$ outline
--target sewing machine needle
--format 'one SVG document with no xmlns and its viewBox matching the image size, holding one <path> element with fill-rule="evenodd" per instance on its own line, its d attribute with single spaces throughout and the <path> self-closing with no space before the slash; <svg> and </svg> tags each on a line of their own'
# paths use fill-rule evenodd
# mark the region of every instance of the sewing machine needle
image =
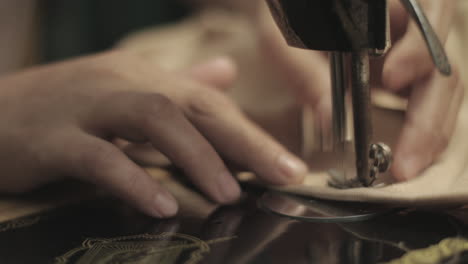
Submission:
<svg viewBox="0 0 468 264">
<path fill-rule="evenodd" d="M 368 50 L 364 49 L 364 50 L 353 52 L 351 56 L 351 68 L 353 109 L 354 125 L 355 150 L 356 154 L 356 167 L 358 179 L 365 186 L 370 186 L 376 178 L 370 173 L 369 158 L 369 154 L 371 143 L 372 135 L 370 91 L 370 75 Z"/>
</svg>

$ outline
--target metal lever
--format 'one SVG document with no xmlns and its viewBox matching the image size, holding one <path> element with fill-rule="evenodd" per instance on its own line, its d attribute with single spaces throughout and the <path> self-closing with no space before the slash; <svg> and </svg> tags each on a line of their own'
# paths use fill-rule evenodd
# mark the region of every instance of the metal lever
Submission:
<svg viewBox="0 0 468 264">
<path fill-rule="evenodd" d="M 400 0 L 405 7 L 408 12 L 416 22 L 424 38 L 432 58 L 435 65 L 441 73 L 447 76 L 451 75 L 451 66 L 449 62 L 448 57 L 445 51 L 443 46 L 440 41 L 433 29 L 418 1 L 416 0 Z"/>
</svg>

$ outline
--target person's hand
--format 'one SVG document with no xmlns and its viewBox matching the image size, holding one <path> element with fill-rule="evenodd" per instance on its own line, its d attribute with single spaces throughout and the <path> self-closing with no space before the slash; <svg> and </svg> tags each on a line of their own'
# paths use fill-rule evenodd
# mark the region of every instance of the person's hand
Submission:
<svg viewBox="0 0 468 264">
<path fill-rule="evenodd" d="M 372 84 L 397 94 L 408 96 L 409 101 L 405 123 L 394 151 L 394 162 L 392 168 L 392 173 L 396 179 L 402 181 L 414 178 L 437 159 L 447 146 L 455 126 L 459 109 L 463 100 L 464 88 L 459 79 L 457 65 L 452 63 L 453 73 L 451 77 L 445 77 L 438 72 L 432 61 L 425 43 L 419 30 L 414 22 L 410 20 L 409 16 L 399 0 L 391 0 L 390 9 L 393 46 L 386 57 L 372 64 Z M 286 43 L 266 8 L 260 9 L 254 21 L 259 35 L 260 52 L 265 53 L 265 57 L 290 84 L 288 88 L 295 92 L 301 103 L 309 105 L 325 120 L 330 119 L 331 113 L 330 85 L 328 63 L 325 53 L 314 51 L 291 48 Z M 430 21 L 444 45 L 447 40 L 453 16 L 454 0 L 441 1 L 437 0 L 420 0 L 422 5 Z"/>
<path fill-rule="evenodd" d="M 397 180 L 403 181 L 411 179 L 417 176 L 426 168 L 434 162 L 447 147 L 455 127 L 458 114 L 464 95 L 464 88 L 459 78 L 458 67 L 452 62 L 452 76 L 446 77 L 437 71 L 421 34 L 415 22 L 410 19 L 408 14 L 399 1 L 390 1 L 392 36 L 393 46 L 384 60 L 383 65 L 379 70 L 382 74 L 381 81 L 381 87 L 398 94 L 408 96 L 408 105 L 405 122 L 394 152 L 394 163 L 392 167 L 392 173 Z M 456 1 L 452 0 L 441 1 L 437 0 L 419 0 L 435 31 L 444 45 L 446 43 L 452 22 Z"/>
<path fill-rule="evenodd" d="M 186 173 L 192 182 L 212 199 L 221 203 L 230 203 L 240 196 L 239 186 L 226 167 L 223 159 L 255 172 L 268 183 L 281 184 L 300 182 L 307 171 L 306 166 L 243 116 L 239 109 L 219 91 L 212 87 L 229 85 L 235 75 L 235 67 L 224 58 L 200 65 L 182 73 L 169 73 L 161 70 L 153 64 L 121 51 L 114 51 L 108 53 L 37 68 L 0 78 L 0 162 L 0 191 L 10 193 L 23 192 L 67 175 L 91 182 L 106 188 L 150 215 L 157 217 L 169 217 L 177 212 L 177 204 L 173 197 L 110 141 L 119 138 L 138 143 L 149 142 Z"/>
</svg>

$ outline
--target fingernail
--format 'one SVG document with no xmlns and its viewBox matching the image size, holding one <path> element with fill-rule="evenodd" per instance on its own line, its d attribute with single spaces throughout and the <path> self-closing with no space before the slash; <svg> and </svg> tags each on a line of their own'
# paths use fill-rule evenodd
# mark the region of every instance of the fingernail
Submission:
<svg viewBox="0 0 468 264">
<path fill-rule="evenodd" d="M 170 217 L 175 216 L 178 210 L 178 206 L 176 200 L 170 195 L 166 193 L 162 192 L 161 192 L 156 195 L 155 200 L 156 213 L 158 217 L 163 218 Z"/>
<path fill-rule="evenodd" d="M 288 182 L 295 182 L 293 183 L 301 182 L 307 173 L 308 169 L 304 162 L 303 162 L 297 158 L 289 154 L 284 154 L 278 159 L 280 169 L 283 174 L 288 178 Z"/>
<path fill-rule="evenodd" d="M 218 180 L 218 182 L 219 192 L 221 197 L 219 197 L 218 202 L 225 203 L 230 203 L 235 201 L 239 199 L 241 191 L 237 181 L 235 181 L 233 177 L 229 172 L 224 172 L 226 173 L 222 173 Z"/>
</svg>

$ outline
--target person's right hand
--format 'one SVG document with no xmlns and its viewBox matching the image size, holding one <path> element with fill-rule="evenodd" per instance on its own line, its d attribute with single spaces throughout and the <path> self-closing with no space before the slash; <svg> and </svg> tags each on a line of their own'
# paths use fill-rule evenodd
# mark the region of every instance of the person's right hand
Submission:
<svg viewBox="0 0 468 264">
<path fill-rule="evenodd" d="M 410 18 L 408 13 L 400 1 L 389 1 L 393 46 L 385 57 L 384 62 L 381 66 L 376 64 L 374 69 L 381 73 L 380 80 L 377 75 L 376 80 L 383 89 L 400 95 L 407 96 L 408 104 L 404 123 L 396 144 L 393 148 L 394 158 L 391 173 L 397 181 L 406 181 L 418 177 L 424 170 L 437 161 L 448 146 L 457 124 L 458 116 L 464 99 L 465 85 L 460 77 L 460 66 L 450 56 L 450 50 L 447 50 L 452 68 L 452 76 L 445 76 L 436 69 L 422 35 L 415 21 Z M 457 4 L 455 0 L 419 0 L 420 4 L 444 47 L 453 26 Z"/>
<path fill-rule="evenodd" d="M 377 87 L 399 95 L 407 95 L 408 106 L 404 123 L 396 144 L 393 148 L 394 160 L 391 170 L 393 177 L 399 181 L 406 181 L 416 177 L 437 160 L 447 147 L 456 127 L 459 111 L 463 101 L 465 88 L 459 73 L 459 66 L 452 61 L 452 75 L 447 77 L 438 72 L 433 63 L 423 38 L 416 23 L 410 19 L 408 13 L 400 1 L 389 1 L 393 46 L 381 60 L 373 60 L 371 69 L 372 87 Z M 264 3 L 258 10 L 254 22 L 260 45 L 259 49 L 278 74 L 288 81 L 288 86 L 296 95 L 300 102 L 308 106 L 316 112 L 324 124 L 330 124 L 332 108 L 331 97 L 329 64 L 324 53 L 311 50 L 302 50 L 288 46 Z M 456 1 L 421 0 L 421 5 L 440 40 L 445 45 L 452 27 Z"/>
<path fill-rule="evenodd" d="M 226 167 L 223 159 L 253 171 L 262 179 L 273 184 L 299 183 L 308 170 L 303 163 L 247 119 L 232 102 L 213 86 L 229 85 L 235 75 L 235 68 L 227 60 L 219 60 L 197 66 L 183 73 L 166 73 L 155 65 L 121 51 L 114 51 L 108 53 L 38 68 L 4 77 L 0 82 L 0 192 L 15 193 L 25 191 L 66 175 L 70 175 L 106 188 L 150 215 L 157 217 L 171 217 L 178 211 L 175 199 L 110 141 L 117 138 L 139 143 L 149 142 L 164 154 L 190 178 L 192 182 L 212 199 L 221 203 L 230 203 L 240 196 L 240 188 Z"/>
</svg>

